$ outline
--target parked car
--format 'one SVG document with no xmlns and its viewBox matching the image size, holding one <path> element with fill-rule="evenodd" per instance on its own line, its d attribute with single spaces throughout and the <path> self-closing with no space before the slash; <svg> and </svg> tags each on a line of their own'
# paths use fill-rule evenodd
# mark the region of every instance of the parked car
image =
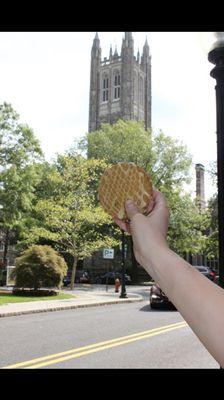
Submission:
<svg viewBox="0 0 224 400">
<path fill-rule="evenodd" d="M 115 284 L 115 279 L 119 278 L 120 282 L 122 281 L 122 274 L 118 272 L 113 272 L 113 271 L 111 272 L 107 272 L 97 277 L 96 276 L 95 283 L 98 284 Z M 127 274 L 125 274 L 125 284 L 131 284 L 131 277 Z"/>
<path fill-rule="evenodd" d="M 175 307 L 159 286 L 159 285 L 155 283 L 151 286 L 149 299 L 151 308 L 154 309 L 156 308 L 167 307 L 175 309 Z"/>
<path fill-rule="evenodd" d="M 75 283 L 90 283 L 90 277 L 88 271 L 84 270 L 76 270 L 75 279 Z M 72 272 L 73 271 L 69 270 L 66 277 L 63 280 L 63 282 L 64 286 L 68 286 L 71 282 L 71 278 Z"/>
<path fill-rule="evenodd" d="M 205 276 L 210 279 L 210 280 L 215 281 L 216 277 L 216 275 L 214 271 L 210 268 L 205 266 L 194 266 L 195 268 Z"/>
<path fill-rule="evenodd" d="M 156 284 L 153 284 L 150 290 L 150 295 L 149 297 L 151 308 L 157 308 L 165 306 L 166 307 L 170 307 L 174 309 L 175 309 L 175 307 L 172 303 L 159 286 L 155 283 Z M 211 268 L 203 266 L 193 266 L 191 267 L 195 268 L 205 276 L 209 279 L 215 282 L 216 280 L 216 275 L 214 271 Z"/>
</svg>

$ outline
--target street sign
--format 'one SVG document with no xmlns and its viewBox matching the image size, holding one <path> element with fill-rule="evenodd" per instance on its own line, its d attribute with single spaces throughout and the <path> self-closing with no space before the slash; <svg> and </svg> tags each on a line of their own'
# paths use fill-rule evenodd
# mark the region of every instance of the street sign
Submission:
<svg viewBox="0 0 224 400">
<path fill-rule="evenodd" d="M 110 248 L 106 248 L 108 249 L 103 249 L 103 258 L 106 259 L 113 259 L 114 257 L 114 249 Z"/>
</svg>

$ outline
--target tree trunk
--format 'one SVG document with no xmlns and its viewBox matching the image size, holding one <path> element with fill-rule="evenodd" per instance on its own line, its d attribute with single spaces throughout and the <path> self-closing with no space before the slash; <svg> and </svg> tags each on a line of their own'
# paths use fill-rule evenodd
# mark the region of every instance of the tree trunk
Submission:
<svg viewBox="0 0 224 400">
<path fill-rule="evenodd" d="M 6 229 L 5 237 L 4 246 L 3 262 L 4 267 L 6 270 L 7 266 L 7 257 L 9 242 L 9 236 L 10 232 L 9 229 Z"/>
<path fill-rule="evenodd" d="M 77 264 L 77 258 L 75 255 L 73 258 L 73 264 L 72 271 L 71 280 L 70 289 L 73 290 L 74 288 L 75 277 Z"/>
</svg>

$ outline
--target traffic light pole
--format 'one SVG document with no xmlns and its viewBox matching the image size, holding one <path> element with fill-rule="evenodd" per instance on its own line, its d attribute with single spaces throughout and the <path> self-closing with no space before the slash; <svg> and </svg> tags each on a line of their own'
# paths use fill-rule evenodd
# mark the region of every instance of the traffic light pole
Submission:
<svg viewBox="0 0 224 400">
<path fill-rule="evenodd" d="M 127 298 L 126 288 L 125 283 L 125 237 L 124 230 L 122 230 L 122 249 L 121 247 L 122 253 L 122 262 L 121 260 L 122 274 L 121 293 L 119 297 L 122 298 Z"/>
<path fill-rule="evenodd" d="M 224 289 L 224 43 L 222 43 L 222 46 L 214 48 L 209 52 L 208 56 L 208 60 L 214 64 L 215 66 L 210 73 L 211 76 L 216 79 L 216 109 L 217 131 L 217 166 L 218 188 L 218 218 L 219 240 L 219 285 Z"/>
</svg>

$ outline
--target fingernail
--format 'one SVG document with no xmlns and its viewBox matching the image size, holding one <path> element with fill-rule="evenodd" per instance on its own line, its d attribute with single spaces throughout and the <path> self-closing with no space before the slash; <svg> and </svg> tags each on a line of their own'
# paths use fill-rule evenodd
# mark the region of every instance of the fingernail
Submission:
<svg viewBox="0 0 224 400">
<path fill-rule="evenodd" d="M 129 199 L 126 200 L 126 205 L 128 206 L 133 204 L 133 201 Z"/>
</svg>

